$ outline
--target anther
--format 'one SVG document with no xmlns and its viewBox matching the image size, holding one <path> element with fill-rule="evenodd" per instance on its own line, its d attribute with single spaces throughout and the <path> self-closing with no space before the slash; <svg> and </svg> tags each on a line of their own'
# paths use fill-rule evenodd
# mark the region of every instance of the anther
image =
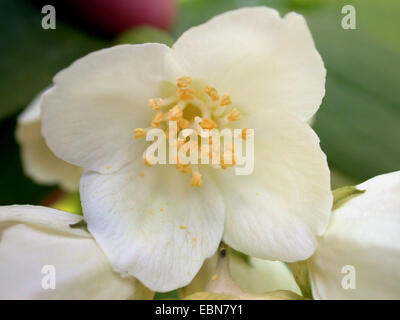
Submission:
<svg viewBox="0 0 400 320">
<path fill-rule="evenodd" d="M 183 130 L 184 129 L 186 129 L 190 127 L 190 122 L 186 119 L 182 117 L 180 118 L 178 118 L 177 121 L 178 127 Z"/>
<path fill-rule="evenodd" d="M 155 128 L 159 127 L 160 123 L 164 120 L 164 116 L 163 112 L 158 112 L 154 117 L 151 123 L 151 125 L 154 129 Z"/>
<path fill-rule="evenodd" d="M 184 173 L 190 174 L 191 172 L 191 168 L 189 164 L 181 164 L 179 163 L 175 165 L 176 169 L 181 172 Z"/>
<path fill-rule="evenodd" d="M 136 139 L 140 139 L 146 136 L 146 130 L 141 128 L 135 128 L 134 131 L 134 136 Z"/>
<path fill-rule="evenodd" d="M 191 84 L 192 80 L 191 78 L 186 76 L 183 76 L 179 78 L 176 81 L 177 87 L 179 88 L 183 88 L 187 87 Z"/>
<path fill-rule="evenodd" d="M 167 118 L 168 121 L 175 121 L 183 116 L 183 112 L 182 108 L 178 105 L 176 105 L 168 111 Z"/>
<path fill-rule="evenodd" d="M 235 108 L 227 115 L 227 119 L 231 122 L 237 121 L 241 119 L 241 115 L 239 111 Z"/>
<path fill-rule="evenodd" d="M 190 184 L 193 187 L 201 187 L 202 185 L 202 176 L 198 171 L 194 171 L 192 175 L 192 178 Z"/>
<path fill-rule="evenodd" d="M 224 94 L 220 102 L 220 106 L 226 106 L 231 104 L 232 102 L 230 96 L 228 94 Z"/>
<path fill-rule="evenodd" d="M 156 164 L 156 159 L 153 157 L 146 156 L 142 158 L 144 159 L 143 160 L 146 166 L 151 167 L 155 164 Z"/>
<path fill-rule="evenodd" d="M 212 87 L 207 85 L 204 90 L 205 93 L 214 101 L 215 101 L 219 100 L 219 96 L 217 91 L 216 89 Z"/>
<path fill-rule="evenodd" d="M 189 88 L 182 88 L 177 91 L 177 95 L 180 100 L 183 101 L 187 101 L 192 100 L 195 96 L 195 91 L 193 89 Z"/>
<path fill-rule="evenodd" d="M 206 118 L 205 117 L 201 123 L 201 127 L 204 129 L 208 129 L 210 130 L 216 128 L 217 128 L 217 126 L 216 122 L 210 119 Z"/>
<path fill-rule="evenodd" d="M 163 99 L 159 98 L 151 98 L 153 99 L 149 99 L 149 105 L 152 109 L 156 111 L 160 110 L 163 105 Z"/>
</svg>

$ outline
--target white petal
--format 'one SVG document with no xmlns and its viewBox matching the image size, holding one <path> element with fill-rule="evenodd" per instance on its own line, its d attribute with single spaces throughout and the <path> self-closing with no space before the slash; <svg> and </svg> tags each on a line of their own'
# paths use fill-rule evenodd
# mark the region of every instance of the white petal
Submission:
<svg viewBox="0 0 400 320">
<path fill-rule="evenodd" d="M 80 216 L 57 210 L 38 206 L 0 206 L 0 299 L 101 299 L 152 298 L 152 293 L 132 277 L 124 279 L 113 271 L 109 262 L 89 233 L 81 229 L 73 229 L 68 226 L 81 220 Z M 44 266 L 55 266 L 55 289 L 44 289 L 42 283 L 47 283 L 46 278 L 50 276 L 50 271 Z"/>
<path fill-rule="evenodd" d="M 87 169 L 103 172 L 113 172 L 143 152 L 145 141 L 134 139 L 133 130 L 138 127 L 148 127 L 152 116 L 152 110 L 148 105 L 148 99 L 158 97 L 164 81 L 175 79 L 175 75 L 171 75 L 174 65 L 170 57 L 170 50 L 167 46 L 159 44 L 144 44 L 142 45 L 124 45 L 101 50 L 90 54 L 74 62 L 71 66 L 57 74 L 54 79 L 55 86 L 52 91 L 44 96 L 42 107 L 42 132 L 51 150 L 59 157 L 71 163 Z"/>
<path fill-rule="evenodd" d="M 233 279 L 240 287 L 244 292 L 257 294 L 270 292 L 278 290 L 289 290 L 301 295 L 301 292 L 289 268 L 283 263 L 279 261 L 272 261 L 253 258 L 247 263 L 244 260 L 232 255 L 229 261 L 229 268 Z"/>
<path fill-rule="evenodd" d="M 224 241 L 237 250 L 258 258 L 291 262 L 305 259 L 312 255 L 316 247 L 316 235 L 322 234 L 326 228 L 331 211 L 332 201 L 329 172 L 325 154 L 321 150 L 319 146 L 319 139 L 308 125 L 292 116 L 275 112 L 270 112 L 261 120 L 265 129 L 255 130 L 255 139 L 254 172 L 247 176 L 235 175 L 234 169 L 222 170 L 217 170 L 218 184 L 224 195 L 226 214 Z"/>
<path fill-rule="evenodd" d="M 311 34 L 303 17 L 295 13 L 290 13 L 282 19 L 276 10 L 265 7 L 253 7 L 240 9 L 224 13 L 215 17 L 206 23 L 188 30 L 179 38 L 173 47 L 180 63 L 193 78 L 199 78 L 214 86 L 222 93 L 230 93 L 233 103 L 251 110 L 244 110 L 250 114 L 255 110 L 278 110 L 287 111 L 304 120 L 308 120 L 318 109 L 325 92 L 325 76 L 326 72 L 321 58 L 314 45 Z"/>
<path fill-rule="evenodd" d="M 217 265 L 219 260 L 219 251 L 210 258 L 204 261 L 202 266 L 199 271 L 190 283 L 190 284 L 180 289 L 180 296 L 183 298 L 197 292 L 204 292 L 206 289 L 206 287 L 211 280 L 213 275 L 215 275 L 217 269 Z"/>
<path fill-rule="evenodd" d="M 21 156 L 25 173 L 35 181 L 40 184 L 59 184 L 64 189 L 68 191 L 76 191 L 79 187 L 79 180 L 81 173 L 81 169 L 66 162 L 56 157 L 50 150 L 46 144 L 41 132 L 40 106 L 43 92 L 41 92 L 24 111 L 19 117 L 16 130 L 16 136 L 21 148 Z"/>
<path fill-rule="evenodd" d="M 118 272 L 135 276 L 154 291 L 169 291 L 188 284 L 196 274 L 204 261 L 216 251 L 223 233 L 224 207 L 221 195 L 207 175 L 203 173 L 203 186 L 195 189 L 189 185 L 190 177 L 179 172 L 171 166 L 163 165 L 156 165 L 150 168 L 145 166 L 141 158 L 115 173 L 107 175 L 92 173 L 84 173 L 81 182 L 81 197 L 84 214 L 89 229 L 109 258 Z"/>
<path fill-rule="evenodd" d="M 366 192 L 350 200 L 333 212 L 332 218 L 326 234 L 320 239 L 316 253 L 309 262 L 314 297 L 321 299 L 400 299 L 400 171 L 375 177 L 357 186 L 357 188 Z M 352 284 L 347 276 L 355 275 L 355 290 L 351 289 L 347 285 Z M 344 281 L 347 290 L 342 287 L 342 281 Z"/>
<path fill-rule="evenodd" d="M 217 253 L 211 258 L 206 260 L 199 272 L 190 284 L 181 290 L 181 296 L 184 297 L 199 292 L 209 291 L 216 292 L 222 292 L 237 295 L 242 295 L 243 293 L 258 294 L 279 290 L 289 290 L 301 295 L 301 292 L 289 268 L 283 262 L 264 260 L 249 257 L 249 261 L 246 261 L 232 252 L 232 250 L 227 250 L 226 254 L 226 258 L 220 258 Z M 217 268 L 217 263 L 219 269 L 224 259 L 228 261 L 229 279 L 220 279 Z M 238 286 L 242 292 L 238 292 L 235 286 Z"/>
</svg>

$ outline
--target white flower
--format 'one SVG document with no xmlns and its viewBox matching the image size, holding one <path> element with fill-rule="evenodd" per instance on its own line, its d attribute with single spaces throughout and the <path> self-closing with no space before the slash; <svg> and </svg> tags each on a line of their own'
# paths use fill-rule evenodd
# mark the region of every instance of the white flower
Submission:
<svg viewBox="0 0 400 320">
<path fill-rule="evenodd" d="M 213 257 L 207 260 L 191 284 L 180 291 L 182 297 L 186 299 L 213 299 L 217 298 L 224 299 L 249 299 L 256 300 L 260 299 L 264 300 L 279 299 L 302 299 L 300 291 L 290 270 L 284 263 L 277 261 L 276 262 L 252 258 L 247 261 L 233 254 L 231 250 L 221 249 L 222 254 L 217 254 Z"/>
<path fill-rule="evenodd" d="M 218 252 L 211 258 L 206 260 L 199 272 L 190 284 L 180 290 L 182 296 L 187 296 L 199 292 L 212 291 L 218 293 L 224 293 L 240 295 L 244 294 L 262 294 L 270 292 L 285 290 L 301 295 L 301 292 L 288 266 L 279 261 L 271 261 L 248 257 L 248 261 L 237 255 L 228 249 L 225 258 L 220 257 Z"/>
<path fill-rule="evenodd" d="M 21 147 L 21 156 L 25 173 L 36 182 L 40 184 L 58 184 L 67 191 L 75 191 L 79 189 L 79 181 L 82 171 L 81 169 L 58 158 L 53 154 L 47 146 L 41 132 L 40 107 L 43 93 L 41 91 L 19 117 L 17 124 L 16 137 Z"/>
<path fill-rule="evenodd" d="M 345 203 L 333 212 L 332 219 L 325 235 L 320 239 L 316 253 L 308 262 L 314 299 L 400 299 L 400 171 L 375 177 L 357 186 L 358 190 L 367 190 L 362 194 L 358 195 Z"/>
<path fill-rule="evenodd" d="M 153 294 L 137 280 L 131 277 L 124 279 L 114 272 L 109 262 L 88 232 L 79 228 L 71 228 L 70 225 L 81 221 L 81 216 L 40 206 L 14 205 L 14 206 L 0 206 L 0 299 L 125 299 L 129 298 L 142 299 L 151 299 Z M 54 275 L 54 281 L 47 278 Z"/>
<path fill-rule="evenodd" d="M 272 260 L 293 261 L 308 258 L 316 249 L 316 235 L 325 232 L 332 203 L 326 158 L 319 146 L 319 139 L 306 122 L 317 110 L 324 94 L 325 70 L 303 17 L 292 12 L 282 19 L 277 11 L 264 7 L 256 7 L 227 12 L 185 32 L 171 48 L 160 44 L 124 45 L 95 52 L 79 60 L 55 76 L 53 90 L 45 95 L 42 106 L 42 131 L 48 145 L 57 156 L 84 169 L 80 187 L 83 210 L 89 229 L 112 262 L 115 269 L 123 274 L 132 274 L 154 291 L 166 291 L 187 285 L 195 276 L 205 259 L 214 255 L 222 238 L 230 246 L 249 255 Z M 233 168 L 215 169 L 205 165 L 190 168 L 170 165 L 145 166 L 142 155 L 149 143 L 139 138 L 152 126 L 163 126 L 153 108 L 167 117 L 177 118 L 182 127 L 200 125 L 255 129 L 255 169 L 251 176 L 235 176 Z M 192 179 L 178 171 L 192 173 Z"/>
</svg>

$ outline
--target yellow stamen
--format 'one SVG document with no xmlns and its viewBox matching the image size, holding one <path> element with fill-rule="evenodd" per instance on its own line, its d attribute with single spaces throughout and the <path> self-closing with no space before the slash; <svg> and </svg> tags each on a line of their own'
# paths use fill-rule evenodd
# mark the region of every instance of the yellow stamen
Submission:
<svg viewBox="0 0 400 320">
<path fill-rule="evenodd" d="M 143 160 L 146 166 L 151 167 L 155 164 L 155 159 L 154 157 L 148 158 L 149 157 L 144 157 Z"/>
<path fill-rule="evenodd" d="M 183 116 L 183 112 L 182 108 L 178 105 L 176 105 L 168 111 L 167 118 L 168 121 L 174 121 L 182 117 Z"/>
<path fill-rule="evenodd" d="M 232 102 L 230 96 L 228 94 L 224 94 L 220 102 L 221 107 L 222 106 L 226 106 L 231 104 Z"/>
<path fill-rule="evenodd" d="M 186 226 L 182 225 L 181 224 L 180 229 L 184 230 L 182 229 L 186 229 Z"/>
<path fill-rule="evenodd" d="M 207 135 L 214 131 L 207 131 L 214 129 L 227 126 L 230 122 L 237 121 L 242 117 L 239 111 L 234 107 L 229 113 L 225 107 L 232 104 L 231 98 L 227 93 L 220 97 L 216 89 L 208 85 L 204 87 L 204 93 L 196 92 L 192 87 L 193 79 L 187 76 L 182 76 L 176 79 L 176 92 L 170 96 L 161 98 L 154 98 L 149 100 L 149 106 L 156 111 L 148 127 L 134 129 L 134 136 L 138 139 L 145 137 L 151 128 L 162 128 L 167 136 L 169 147 L 176 148 L 178 152 L 176 155 L 176 169 L 183 173 L 191 174 L 190 186 L 194 187 L 198 187 L 202 186 L 202 175 L 199 171 L 198 165 L 191 163 L 192 158 L 202 160 L 205 164 L 209 164 L 214 168 L 221 168 L 225 169 L 235 165 L 233 147 L 229 146 L 222 150 L 220 143 L 212 137 Z M 193 129 L 200 135 L 200 139 L 192 142 L 186 138 L 180 137 L 180 131 L 189 128 Z M 143 159 L 144 163 L 150 167 L 158 163 L 156 157 L 146 154 Z M 239 136 L 244 140 L 249 139 L 249 132 L 245 129 L 240 131 Z M 209 144 L 199 146 L 199 143 L 209 140 Z M 183 160 L 190 154 L 189 164 Z M 140 176 L 145 175 L 141 172 Z M 161 207 L 160 211 L 164 211 Z M 194 236 L 193 240 L 197 240 Z M 185 226 L 181 227 L 182 230 Z"/>
<path fill-rule="evenodd" d="M 190 122 L 184 118 L 180 117 L 182 118 L 178 118 L 177 121 L 178 127 L 183 130 L 184 129 L 186 129 L 190 127 Z"/>
<path fill-rule="evenodd" d="M 217 91 L 216 89 L 212 87 L 207 85 L 204 90 L 205 93 L 210 96 L 210 98 L 214 101 L 215 101 L 219 100 L 219 96 Z"/>
<path fill-rule="evenodd" d="M 189 164 L 181 164 L 179 163 L 175 165 L 176 169 L 181 172 L 184 173 L 190 174 L 191 172 L 191 168 Z"/>
<path fill-rule="evenodd" d="M 194 172 L 192 176 L 192 178 L 190 184 L 193 187 L 201 187 L 202 185 L 202 175 L 200 173 L 196 172 Z"/>
<path fill-rule="evenodd" d="M 164 116 L 163 112 L 158 112 L 154 117 L 151 123 L 151 125 L 154 129 L 155 128 L 159 127 L 160 123 L 164 120 Z"/>
<path fill-rule="evenodd" d="M 214 274 L 211 279 L 213 281 L 215 281 L 217 278 L 218 277 L 217 274 Z"/>
<path fill-rule="evenodd" d="M 206 118 L 202 120 L 201 127 L 204 129 L 211 129 L 209 130 L 216 128 L 217 128 L 217 126 L 216 122 L 210 119 Z"/>
<path fill-rule="evenodd" d="M 140 139 L 146 136 L 146 130 L 141 128 L 138 128 L 134 129 L 134 135 L 136 139 Z"/>
<path fill-rule="evenodd" d="M 177 91 L 177 95 L 180 100 L 183 101 L 187 101 L 192 100 L 195 96 L 195 91 L 193 89 L 189 88 L 182 88 Z"/>
<path fill-rule="evenodd" d="M 183 76 L 179 78 L 176 81 L 177 87 L 179 88 L 183 88 L 187 87 L 191 84 L 192 80 L 191 78 L 186 76 Z"/>
<path fill-rule="evenodd" d="M 231 122 L 237 121 L 241 119 L 241 115 L 239 111 L 235 108 L 228 114 L 227 119 Z"/>
<path fill-rule="evenodd" d="M 160 110 L 160 109 L 163 105 L 163 99 L 159 98 L 154 98 L 149 100 L 149 106 L 154 109 L 153 110 L 157 111 Z"/>
</svg>

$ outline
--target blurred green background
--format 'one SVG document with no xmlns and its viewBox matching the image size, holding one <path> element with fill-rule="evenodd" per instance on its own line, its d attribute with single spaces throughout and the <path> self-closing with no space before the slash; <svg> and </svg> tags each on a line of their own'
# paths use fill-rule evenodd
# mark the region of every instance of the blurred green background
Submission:
<svg viewBox="0 0 400 320">
<path fill-rule="evenodd" d="M 360 182 L 376 175 L 400 169 L 400 0 L 394 0 L 186 0 L 177 2 L 179 10 L 176 23 L 171 35 L 175 39 L 189 27 L 204 22 L 218 13 L 244 6 L 266 5 L 277 8 L 283 14 L 290 11 L 297 11 L 305 16 L 328 71 L 325 99 L 316 119 L 314 127 L 321 139 L 321 145 L 328 157 L 329 163 L 334 172 L 333 182 L 335 186 Z M 19 148 L 14 139 L 16 117 L 37 93 L 50 84 L 55 73 L 75 60 L 91 51 L 112 45 L 116 41 L 112 37 L 106 36 L 59 13 L 57 6 L 57 30 L 45 30 L 41 29 L 41 7 L 29 0 L 0 0 L 0 42 L 2 46 L 0 53 L 0 169 L 0 204 L 39 204 L 56 188 L 39 186 L 23 175 L 19 153 Z M 340 26 L 343 15 L 340 10 L 348 3 L 356 8 L 357 30 L 345 30 Z M 139 37 L 137 41 L 146 41 Z"/>
</svg>

